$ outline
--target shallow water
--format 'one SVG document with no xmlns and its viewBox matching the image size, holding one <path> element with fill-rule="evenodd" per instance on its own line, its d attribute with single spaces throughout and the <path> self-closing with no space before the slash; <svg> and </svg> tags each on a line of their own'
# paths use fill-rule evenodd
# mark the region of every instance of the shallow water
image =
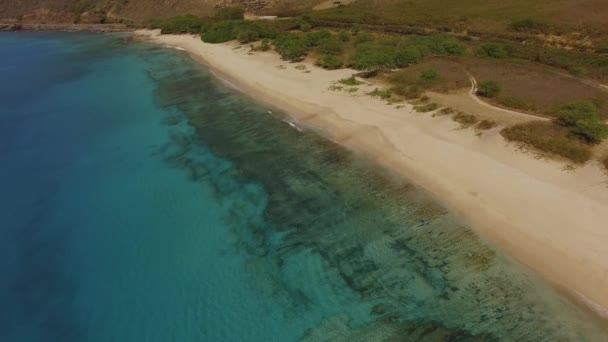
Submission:
<svg viewBox="0 0 608 342">
<path fill-rule="evenodd" d="M 412 183 L 392 178 L 355 155 L 310 132 L 298 131 L 268 110 L 223 85 L 183 52 L 130 41 L 127 36 L 53 33 L 13 33 L 0 35 L 0 210 L 0 273 L 0 318 L 0 341 L 397 341 L 439 340 L 600 341 L 608 338 L 600 323 L 484 242 Z"/>
</svg>

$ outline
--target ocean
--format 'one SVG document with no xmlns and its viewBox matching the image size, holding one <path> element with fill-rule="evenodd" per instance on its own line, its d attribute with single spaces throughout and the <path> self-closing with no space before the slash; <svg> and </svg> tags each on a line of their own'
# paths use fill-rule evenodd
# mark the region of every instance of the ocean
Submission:
<svg viewBox="0 0 608 342">
<path fill-rule="evenodd" d="M 420 188 L 367 162 L 364 158 L 329 141 L 314 132 L 289 125 L 287 114 L 270 109 L 235 91 L 181 51 L 134 40 L 127 34 L 41 33 L 0 33 L 0 308 L 0 341 L 163 341 L 608 341 L 605 325 L 485 241 Z"/>
</svg>

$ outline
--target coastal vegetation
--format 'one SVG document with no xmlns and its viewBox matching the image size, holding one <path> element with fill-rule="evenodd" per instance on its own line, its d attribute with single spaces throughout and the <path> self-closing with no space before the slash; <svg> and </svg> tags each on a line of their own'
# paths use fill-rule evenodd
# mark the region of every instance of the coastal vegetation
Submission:
<svg viewBox="0 0 608 342">
<path fill-rule="evenodd" d="M 475 127 L 476 130 L 489 130 L 497 126 L 497 125 L 496 121 L 492 120 L 483 120 L 479 122 Z"/>
<path fill-rule="evenodd" d="M 533 148 L 541 153 L 560 156 L 576 163 L 581 164 L 588 162 L 592 155 L 591 146 L 581 139 L 572 135 L 568 128 L 545 121 L 533 121 L 527 123 L 519 124 L 503 129 L 501 133 L 508 141 L 520 143 L 522 147 Z"/>
<path fill-rule="evenodd" d="M 608 137 L 608 126 L 600 118 L 595 104 L 590 101 L 578 101 L 563 105 L 557 112 L 554 120 L 545 122 L 537 121 L 521 124 L 506 128 L 502 132 L 503 136 L 508 140 L 522 143 L 541 151 L 561 156 L 577 163 L 585 163 L 592 157 L 592 145 L 597 144 Z"/>
<path fill-rule="evenodd" d="M 501 92 L 502 88 L 500 84 L 495 81 L 489 80 L 484 81 L 480 82 L 477 90 L 477 94 L 484 97 L 493 98 L 497 96 Z"/>
<path fill-rule="evenodd" d="M 557 114 L 557 123 L 569 129 L 571 133 L 578 135 L 591 144 L 596 144 L 600 142 L 608 136 L 608 126 L 601 120 L 597 111 L 597 107 L 590 101 L 579 101 L 577 102 L 570 103 L 561 107 Z"/>
<path fill-rule="evenodd" d="M 505 128 L 502 132 L 506 139 L 581 163 L 591 158 L 591 147 L 608 137 L 608 129 L 603 121 L 608 117 L 608 94 L 589 83 L 582 82 L 575 77 L 590 75 L 599 80 L 608 79 L 608 57 L 588 49 L 568 49 L 550 44 L 539 44 L 533 39 L 533 35 L 557 33 L 557 29 L 546 21 L 524 17 L 511 20 L 491 35 L 472 39 L 468 36 L 436 29 L 416 30 L 417 24 L 384 20 L 392 15 L 386 12 L 370 13 L 365 6 L 354 5 L 278 20 L 243 20 L 243 9 L 228 7 L 220 8 L 215 15 L 205 18 L 182 16 L 165 19 L 156 23 L 163 33 L 199 33 L 203 41 L 210 43 L 221 43 L 235 40 L 242 44 L 251 44 L 251 52 L 274 50 L 287 62 L 300 62 L 307 58 L 313 59 L 315 64 L 329 70 L 351 68 L 362 72 L 357 76 L 377 78 L 389 85 L 385 88 L 377 88 L 367 94 L 392 104 L 406 100 L 415 101 L 415 110 L 419 112 L 436 111 L 437 115 L 453 114 L 452 119 L 465 127 L 474 127 L 477 131 L 492 129 L 498 124 L 493 120 L 480 120 L 477 116 L 449 109 L 440 109 L 441 105 L 428 101 L 427 92 L 445 92 L 468 88 L 470 74 L 481 80 L 476 93 L 490 103 L 499 106 L 553 118 L 547 122 L 530 122 Z M 352 77 L 337 82 L 332 88 L 346 89 L 358 85 L 360 81 Z M 519 38 L 531 38 L 524 44 Z M 553 89 L 558 82 L 563 89 Z M 510 34 L 494 34 L 499 31 Z"/>
</svg>

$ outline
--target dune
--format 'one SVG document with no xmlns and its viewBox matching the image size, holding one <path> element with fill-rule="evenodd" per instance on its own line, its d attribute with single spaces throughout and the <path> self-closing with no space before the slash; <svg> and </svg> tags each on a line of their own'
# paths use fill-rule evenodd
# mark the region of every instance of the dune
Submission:
<svg viewBox="0 0 608 342">
<path fill-rule="evenodd" d="M 361 85 L 355 93 L 328 89 L 337 80 L 350 76 L 354 70 L 325 71 L 307 62 L 297 65 L 284 62 L 273 52 L 249 54 L 249 47 L 238 48 L 235 44 L 206 44 L 198 37 L 187 35 L 159 35 L 158 31 L 141 30 L 135 34 L 163 45 L 182 48 L 214 72 L 257 100 L 287 113 L 294 125 L 315 130 L 329 138 L 362 154 L 395 173 L 406 177 L 427 190 L 487 240 L 496 245 L 523 264 L 538 272 L 555 285 L 567 291 L 601 315 L 608 318 L 608 244 L 608 177 L 596 162 L 574 169 L 568 168 L 564 162 L 539 158 L 532 153 L 524 153 L 503 139 L 497 127 L 478 136 L 472 131 L 462 129 L 448 117 L 416 113 L 408 103 L 399 108 L 362 94 L 374 89 L 374 85 Z"/>
</svg>

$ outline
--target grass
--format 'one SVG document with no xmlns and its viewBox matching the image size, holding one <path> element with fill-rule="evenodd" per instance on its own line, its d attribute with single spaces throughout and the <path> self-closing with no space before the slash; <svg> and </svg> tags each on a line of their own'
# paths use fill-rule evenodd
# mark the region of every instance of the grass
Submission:
<svg viewBox="0 0 608 342">
<path fill-rule="evenodd" d="M 417 112 L 421 113 L 425 113 L 437 110 L 440 106 L 436 103 L 429 103 L 427 104 L 414 106 L 414 110 Z"/>
<path fill-rule="evenodd" d="M 489 130 L 497 126 L 497 124 L 495 121 L 491 120 L 483 120 L 478 123 L 477 124 L 475 127 L 476 130 Z"/>
<path fill-rule="evenodd" d="M 352 76 L 348 78 L 341 79 L 338 81 L 339 83 L 347 86 L 355 86 L 363 84 L 364 82 L 357 80 L 356 77 Z"/>
<path fill-rule="evenodd" d="M 460 124 L 461 128 L 467 128 L 472 126 L 478 123 L 480 121 L 479 120 L 476 116 L 471 114 L 467 114 L 463 112 L 458 112 L 456 115 L 452 116 L 452 120 Z"/>
<path fill-rule="evenodd" d="M 376 88 L 371 92 L 370 92 L 366 94 L 374 98 L 379 98 L 385 100 L 389 100 L 393 95 L 391 90 L 389 89 L 379 90 L 381 89 Z"/>
<path fill-rule="evenodd" d="M 532 147 L 542 154 L 543 153 L 560 156 L 578 164 L 582 164 L 588 161 L 592 155 L 591 146 L 587 144 L 577 137 L 572 135 L 568 129 L 550 122 L 540 121 L 533 121 L 528 123 L 518 124 L 504 129 L 500 132 L 508 141 L 521 143 L 523 147 Z"/>
</svg>

